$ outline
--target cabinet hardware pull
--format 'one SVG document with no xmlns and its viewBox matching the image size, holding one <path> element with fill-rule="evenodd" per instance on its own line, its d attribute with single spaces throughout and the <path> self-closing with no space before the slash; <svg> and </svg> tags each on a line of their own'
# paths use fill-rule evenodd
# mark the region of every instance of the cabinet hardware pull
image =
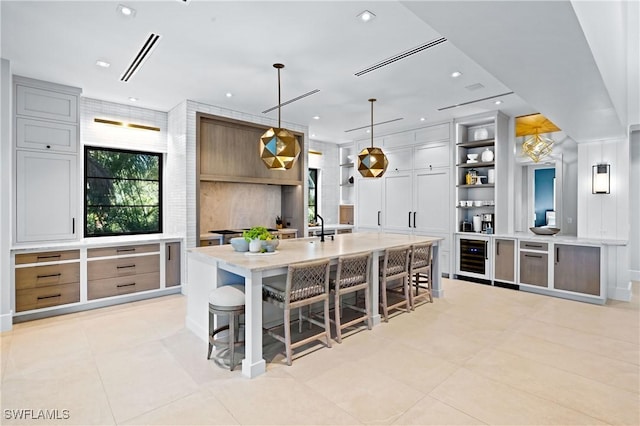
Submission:
<svg viewBox="0 0 640 426">
<path fill-rule="evenodd" d="M 378 226 L 380 226 L 381 222 L 380 224 L 381 220 L 380 219 L 381 211 L 378 211 Z"/>
<path fill-rule="evenodd" d="M 540 258 L 541 260 L 542 256 L 540 255 L 533 255 L 525 254 L 525 257 L 538 258 Z"/>
<path fill-rule="evenodd" d="M 131 252 L 137 250 L 134 248 L 128 248 L 124 249 L 119 249 L 115 250 L 119 253 L 120 252 Z"/>
<path fill-rule="evenodd" d="M 559 247 L 556 247 L 556 263 L 559 263 Z"/>
<path fill-rule="evenodd" d="M 168 249 L 168 260 L 171 260 L 171 245 L 167 245 Z"/>
<path fill-rule="evenodd" d="M 499 250 L 499 241 L 496 241 L 496 255 L 498 256 L 500 255 Z"/>
<path fill-rule="evenodd" d="M 412 228 L 411 227 L 411 212 L 409 212 L 408 215 L 408 227 Z"/>
<path fill-rule="evenodd" d="M 37 275 L 37 279 L 43 278 L 58 277 L 59 277 L 63 274 L 59 273 L 55 273 L 57 274 L 49 274 L 41 275 Z"/>
<path fill-rule="evenodd" d="M 59 294 L 47 296 L 39 296 L 38 295 L 37 300 L 39 300 L 54 298 L 61 297 L 61 293 L 59 293 Z"/>
<path fill-rule="evenodd" d="M 118 288 L 133 286 L 137 285 L 136 284 L 135 281 L 134 283 L 124 284 L 118 284 L 117 287 Z"/>
<path fill-rule="evenodd" d="M 527 244 L 526 242 L 525 247 L 536 248 L 541 248 L 544 246 L 540 245 L 532 244 Z"/>
<path fill-rule="evenodd" d="M 132 265 L 127 265 L 117 266 L 117 269 L 134 268 L 135 268 L 136 265 L 134 264 L 130 264 Z"/>
<path fill-rule="evenodd" d="M 416 228 L 416 213 L 418 212 L 413 212 L 413 227 Z"/>
<path fill-rule="evenodd" d="M 75 218 L 72 218 L 72 234 L 75 234 Z"/>
<path fill-rule="evenodd" d="M 488 260 L 488 241 L 485 241 L 485 260 Z"/>
<path fill-rule="evenodd" d="M 61 254 L 56 254 L 54 255 L 41 255 L 37 256 L 37 259 L 43 259 L 56 258 L 60 258 L 61 256 Z"/>
</svg>

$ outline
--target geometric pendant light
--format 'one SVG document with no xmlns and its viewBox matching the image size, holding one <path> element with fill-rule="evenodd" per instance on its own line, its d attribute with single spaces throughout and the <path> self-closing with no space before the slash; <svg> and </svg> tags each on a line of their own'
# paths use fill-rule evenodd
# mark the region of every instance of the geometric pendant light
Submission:
<svg viewBox="0 0 640 426">
<path fill-rule="evenodd" d="M 278 127 L 269 129 L 261 136 L 259 146 L 260 156 L 267 168 L 277 170 L 282 170 L 291 169 L 295 163 L 301 151 L 299 143 L 296 137 L 288 130 L 281 127 L 281 120 L 280 107 L 281 103 L 280 82 L 280 69 L 284 68 L 283 64 L 276 63 L 272 66 L 278 70 Z"/>
<path fill-rule="evenodd" d="M 381 148 L 373 147 L 373 103 L 377 100 L 372 98 L 368 100 L 371 104 L 371 127 L 370 131 L 371 137 L 371 147 L 365 148 L 358 154 L 358 170 L 363 177 L 368 178 L 378 178 L 383 176 L 388 166 L 388 160 Z"/>
</svg>

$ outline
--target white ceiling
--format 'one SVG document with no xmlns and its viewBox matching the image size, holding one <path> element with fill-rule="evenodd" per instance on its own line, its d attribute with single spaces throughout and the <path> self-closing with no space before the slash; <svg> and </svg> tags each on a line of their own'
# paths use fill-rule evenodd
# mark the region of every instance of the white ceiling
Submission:
<svg viewBox="0 0 640 426">
<path fill-rule="evenodd" d="M 348 133 L 344 130 L 370 125 L 369 97 L 377 98 L 374 122 L 403 119 L 376 127 L 377 134 L 418 127 L 426 123 L 498 109 L 512 116 L 542 112 L 571 135 L 572 130 L 582 138 L 584 120 L 570 119 L 583 110 L 593 121 L 593 112 L 614 110 L 569 2 L 472 2 L 466 5 L 460 2 L 326 1 L 251 2 L 247 1 L 93 1 L 1 1 L 1 57 L 8 59 L 15 74 L 83 88 L 83 96 L 127 104 L 129 96 L 138 98 L 137 106 L 166 111 L 187 99 L 258 115 L 277 104 L 277 74 L 272 64 L 280 61 L 286 66 L 282 73 L 282 102 L 315 89 L 319 92 L 282 108 L 282 121 L 308 126 L 313 139 L 338 143 L 367 137 L 364 129 Z M 157 47 L 136 75 L 126 84 L 119 78 L 151 32 L 162 36 Z M 444 35 L 446 42 L 357 78 L 353 73 Z M 556 37 L 543 37 L 523 21 L 531 7 L 541 10 L 550 21 L 535 22 L 550 31 L 562 27 L 564 43 L 558 50 Z M 539 69 L 525 60 L 537 45 L 548 57 Z M 504 102 L 497 107 L 492 99 L 442 111 L 437 109 L 510 92 L 516 93 L 499 98 Z M 134 18 L 125 18 L 115 11 L 120 2 L 137 10 Z M 367 8 L 378 16 L 369 23 L 360 22 L 355 16 Z M 606 122 L 601 134 L 619 131 L 614 120 Z M 571 52 L 572 74 L 561 74 L 565 69 L 566 54 Z M 112 63 L 106 70 L 94 65 L 98 58 Z M 515 43 L 525 47 L 520 56 L 514 55 Z M 478 83 L 485 87 L 472 91 L 465 87 Z M 455 80 L 449 75 L 457 70 L 464 74 Z M 561 70 L 557 73 L 540 72 L 552 67 Z M 266 115 L 277 119 L 277 110 Z"/>
</svg>

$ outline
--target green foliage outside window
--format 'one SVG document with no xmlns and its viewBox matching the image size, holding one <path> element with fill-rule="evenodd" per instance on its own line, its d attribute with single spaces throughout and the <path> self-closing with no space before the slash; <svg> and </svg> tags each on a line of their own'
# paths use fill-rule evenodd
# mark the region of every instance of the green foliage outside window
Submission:
<svg viewBox="0 0 640 426">
<path fill-rule="evenodd" d="M 92 147 L 85 147 L 85 237 L 115 235 L 150 233 L 162 232 L 161 196 L 162 192 L 162 155 L 160 154 Z"/>
</svg>

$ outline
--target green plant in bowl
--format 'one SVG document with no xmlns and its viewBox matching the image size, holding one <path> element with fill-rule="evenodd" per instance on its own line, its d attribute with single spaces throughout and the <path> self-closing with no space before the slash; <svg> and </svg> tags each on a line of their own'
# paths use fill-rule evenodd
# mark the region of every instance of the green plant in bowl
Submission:
<svg viewBox="0 0 640 426">
<path fill-rule="evenodd" d="M 243 231 L 243 236 L 245 240 L 249 242 L 256 239 L 265 240 L 271 240 L 273 237 L 269 231 L 264 227 L 258 226 L 260 227 L 253 227 L 248 230 Z"/>
</svg>

